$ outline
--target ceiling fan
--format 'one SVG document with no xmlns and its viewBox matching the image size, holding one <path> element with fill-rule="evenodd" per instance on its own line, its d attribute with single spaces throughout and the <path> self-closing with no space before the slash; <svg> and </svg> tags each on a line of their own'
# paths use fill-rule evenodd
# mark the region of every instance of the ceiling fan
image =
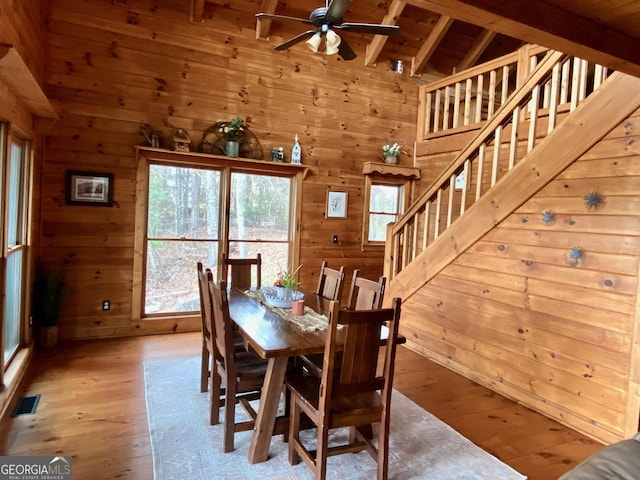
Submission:
<svg viewBox="0 0 640 480">
<path fill-rule="evenodd" d="M 341 30 L 347 32 L 383 35 L 393 35 L 399 33 L 399 27 L 394 25 L 355 23 L 342 23 L 342 18 L 352 0 L 346 0 L 326 0 L 325 6 L 314 9 L 311 13 L 309 19 L 272 14 L 262 13 L 255 14 L 257 18 L 298 22 L 315 26 L 315 29 L 309 30 L 275 47 L 276 50 L 285 50 L 298 43 L 305 40 L 308 46 L 313 52 L 317 52 L 323 37 L 325 37 L 325 53 L 329 55 L 337 53 L 345 60 L 352 60 L 356 58 L 356 54 L 343 38 L 337 35 L 334 30 Z"/>
</svg>

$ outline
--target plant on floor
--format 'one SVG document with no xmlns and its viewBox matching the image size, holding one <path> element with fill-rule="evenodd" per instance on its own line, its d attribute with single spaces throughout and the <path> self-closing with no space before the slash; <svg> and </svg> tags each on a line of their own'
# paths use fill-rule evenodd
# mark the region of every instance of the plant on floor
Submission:
<svg viewBox="0 0 640 480">
<path fill-rule="evenodd" d="M 39 330 L 40 340 L 39 344 L 48 346 L 52 343 L 55 344 L 57 340 L 57 326 L 59 315 L 61 310 L 69 288 L 68 284 L 64 279 L 60 269 L 54 270 L 39 266 L 36 272 L 33 288 L 32 309 L 34 323 Z"/>
</svg>

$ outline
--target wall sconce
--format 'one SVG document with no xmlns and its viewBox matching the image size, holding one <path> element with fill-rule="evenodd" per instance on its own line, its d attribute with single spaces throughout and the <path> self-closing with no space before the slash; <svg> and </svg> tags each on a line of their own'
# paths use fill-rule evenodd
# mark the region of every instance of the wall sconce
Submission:
<svg viewBox="0 0 640 480">
<path fill-rule="evenodd" d="M 402 74 L 403 72 L 403 64 L 402 60 L 398 59 L 397 60 L 393 60 L 390 62 L 390 66 L 391 70 L 396 72 L 398 74 Z"/>
</svg>

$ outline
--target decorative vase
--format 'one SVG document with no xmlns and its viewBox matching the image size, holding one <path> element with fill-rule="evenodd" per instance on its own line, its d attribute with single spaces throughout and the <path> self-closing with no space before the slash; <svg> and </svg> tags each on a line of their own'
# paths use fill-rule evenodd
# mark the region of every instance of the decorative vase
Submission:
<svg viewBox="0 0 640 480">
<path fill-rule="evenodd" d="M 388 164 L 396 164 L 397 162 L 397 156 L 390 155 L 386 155 L 384 161 Z"/>
<path fill-rule="evenodd" d="M 58 334 L 58 325 L 43 327 L 38 327 L 37 332 L 37 341 L 39 346 L 44 347 L 52 347 L 57 344 Z"/>
<path fill-rule="evenodd" d="M 292 296 L 291 292 L 293 292 L 291 288 L 282 287 L 278 287 L 276 288 L 277 294 L 277 298 L 285 300 L 290 299 Z"/>
<path fill-rule="evenodd" d="M 239 142 L 237 141 L 228 141 L 226 142 L 225 151 L 226 155 L 232 157 L 238 157 L 239 155 Z"/>
</svg>

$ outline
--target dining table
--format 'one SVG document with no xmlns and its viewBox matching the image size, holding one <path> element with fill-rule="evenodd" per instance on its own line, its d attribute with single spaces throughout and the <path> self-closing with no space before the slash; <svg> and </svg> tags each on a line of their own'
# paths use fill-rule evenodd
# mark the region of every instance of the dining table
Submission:
<svg viewBox="0 0 640 480">
<path fill-rule="evenodd" d="M 290 359 L 302 355 L 318 354 L 324 352 L 326 328 L 302 328 L 289 313 L 284 313 L 282 309 L 272 308 L 269 304 L 250 292 L 246 292 L 236 288 L 230 288 L 228 297 L 230 316 L 244 339 L 246 348 L 254 352 L 262 358 L 267 360 L 267 368 L 248 454 L 248 459 L 251 464 L 267 461 L 272 436 L 276 433 L 286 433 L 288 426 L 288 418 L 277 416 L 281 396 Z M 314 293 L 304 292 L 305 311 L 315 318 L 326 318 L 330 309 L 330 300 Z M 386 331 L 381 336 L 381 345 L 386 342 Z M 338 342 L 344 341 L 343 335 L 338 331 Z M 405 339 L 399 337 L 399 344 Z M 277 422 L 279 427 L 274 430 Z"/>
</svg>

